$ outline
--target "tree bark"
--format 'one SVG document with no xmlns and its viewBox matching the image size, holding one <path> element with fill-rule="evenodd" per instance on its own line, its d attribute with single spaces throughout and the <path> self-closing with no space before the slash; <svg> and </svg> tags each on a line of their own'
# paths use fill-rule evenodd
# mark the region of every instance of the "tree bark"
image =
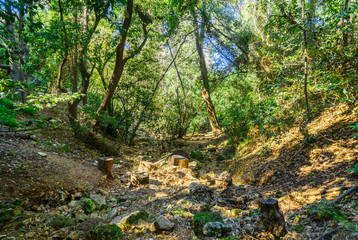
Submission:
<svg viewBox="0 0 358 240">
<path fill-rule="evenodd" d="M 221 131 L 216 115 L 214 106 L 211 99 L 210 92 L 209 82 L 206 64 L 205 61 L 205 57 L 203 51 L 204 26 L 204 23 L 201 24 L 200 29 L 199 28 L 198 24 L 197 15 L 194 8 L 193 10 L 192 8 L 191 12 L 193 19 L 194 30 L 196 46 L 198 55 L 201 74 L 202 81 L 203 85 L 200 94 L 204 100 L 206 105 L 210 124 L 213 132 L 217 133 Z"/>
<path fill-rule="evenodd" d="M 309 123 L 310 119 L 310 110 L 308 98 L 307 84 L 308 80 L 308 51 L 307 34 L 307 30 L 305 12 L 305 0 L 302 0 L 302 22 L 303 26 L 302 29 L 303 33 L 304 53 L 304 91 L 305 99 L 306 113 L 306 117 L 305 121 L 304 126 L 305 135 L 308 136 L 307 124 Z"/>
<path fill-rule="evenodd" d="M 101 117 L 104 111 L 107 110 L 110 104 L 111 100 L 118 85 L 118 83 L 122 75 L 124 69 L 125 63 L 130 59 L 124 58 L 125 46 L 126 40 L 131 23 L 133 12 L 133 0 L 128 0 L 127 4 L 125 17 L 122 28 L 123 32 L 120 37 L 116 50 L 116 56 L 115 67 L 110 81 L 109 82 L 102 101 L 100 106 L 97 111 L 97 115 L 95 119 L 92 123 L 92 130 L 96 132 L 101 122 Z"/>
</svg>

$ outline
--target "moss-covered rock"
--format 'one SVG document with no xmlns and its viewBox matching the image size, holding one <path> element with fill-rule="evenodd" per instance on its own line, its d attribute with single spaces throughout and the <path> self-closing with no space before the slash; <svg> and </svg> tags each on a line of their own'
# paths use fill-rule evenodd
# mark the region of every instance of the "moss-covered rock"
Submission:
<svg viewBox="0 0 358 240">
<path fill-rule="evenodd" d="M 203 228 L 203 234 L 204 236 L 213 237 L 221 237 L 226 236 L 229 231 L 229 227 L 225 224 L 221 222 L 209 222 L 205 224 Z"/>
<path fill-rule="evenodd" d="M 95 201 L 94 203 L 91 199 L 87 198 L 83 198 L 85 199 L 81 199 L 82 205 L 82 209 L 87 213 L 93 213 L 91 212 L 95 211 L 96 207 Z"/>
<path fill-rule="evenodd" d="M 91 240 L 122 240 L 124 239 L 122 231 L 120 227 L 119 227 L 115 224 L 110 224 L 108 225 L 98 226 L 90 231 L 86 239 Z"/>
<path fill-rule="evenodd" d="M 119 216 L 112 220 L 111 224 L 115 224 L 120 227 L 123 231 L 126 231 L 131 229 L 133 225 L 138 224 L 139 221 L 142 220 L 147 221 L 149 217 L 149 213 L 148 213 L 144 210 L 138 210 L 131 213 Z"/>
<path fill-rule="evenodd" d="M 193 217 L 193 215 L 188 209 L 181 205 L 169 205 L 167 208 L 168 211 L 174 216 L 179 216 L 185 218 Z"/>
<path fill-rule="evenodd" d="M 201 236 L 203 235 L 203 229 L 204 225 L 210 222 L 218 222 L 223 223 L 223 220 L 220 214 L 215 212 L 201 212 L 199 213 L 194 215 L 193 220 L 193 225 L 194 231 L 196 235 Z"/>
</svg>

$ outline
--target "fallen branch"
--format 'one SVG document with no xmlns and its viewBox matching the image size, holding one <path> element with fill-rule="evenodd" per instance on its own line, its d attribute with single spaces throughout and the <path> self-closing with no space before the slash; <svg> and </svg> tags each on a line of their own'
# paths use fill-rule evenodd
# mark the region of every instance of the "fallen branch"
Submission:
<svg viewBox="0 0 358 240">
<path fill-rule="evenodd" d="M 334 200 L 333 201 L 334 203 L 338 203 L 344 198 L 352 193 L 356 190 L 358 189 L 358 184 L 354 186 L 338 197 Z"/>
</svg>

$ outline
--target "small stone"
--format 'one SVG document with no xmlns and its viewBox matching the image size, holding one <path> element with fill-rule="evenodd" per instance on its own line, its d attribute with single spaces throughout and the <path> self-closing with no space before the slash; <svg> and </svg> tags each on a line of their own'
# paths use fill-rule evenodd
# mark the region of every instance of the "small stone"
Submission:
<svg viewBox="0 0 358 240">
<path fill-rule="evenodd" d="M 161 231 L 167 231 L 172 230 L 175 224 L 169 221 L 166 217 L 162 216 L 160 216 L 152 223 L 151 228 L 154 231 L 160 230 Z"/>
<path fill-rule="evenodd" d="M 38 152 L 38 154 L 42 157 L 47 157 L 47 154 L 43 152 Z"/>
<path fill-rule="evenodd" d="M 30 238 L 34 238 L 34 237 L 36 233 L 34 232 L 29 232 L 25 234 L 26 239 Z"/>
<path fill-rule="evenodd" d="M 79 238 L 79 234 L 76 232 L 74 231 L 72 232 L 67 236 L 65 240 L 78 240 Z"/>
<path fill-rule="evenodd" d="M 101 208 L 105 206 L 106 206 L 106 200 L 104 196 L 97 194 L 92 193 L 91 192 L 90 197 L 98 206 L 99 204 L 99 208 Z"/>
</svg>

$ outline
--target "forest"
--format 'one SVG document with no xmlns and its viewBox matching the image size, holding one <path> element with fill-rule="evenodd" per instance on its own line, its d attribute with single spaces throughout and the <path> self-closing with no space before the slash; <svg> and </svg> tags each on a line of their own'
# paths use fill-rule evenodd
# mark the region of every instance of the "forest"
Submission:
<svg viewBox="0 0 358 240">
<path fill-rule="evenodd" d="M 358 239 L 358 36 L 358 0 L 45 0 L 0 0 L 0 182 L 0 239 L 297 239 Z"/>
</svg>

